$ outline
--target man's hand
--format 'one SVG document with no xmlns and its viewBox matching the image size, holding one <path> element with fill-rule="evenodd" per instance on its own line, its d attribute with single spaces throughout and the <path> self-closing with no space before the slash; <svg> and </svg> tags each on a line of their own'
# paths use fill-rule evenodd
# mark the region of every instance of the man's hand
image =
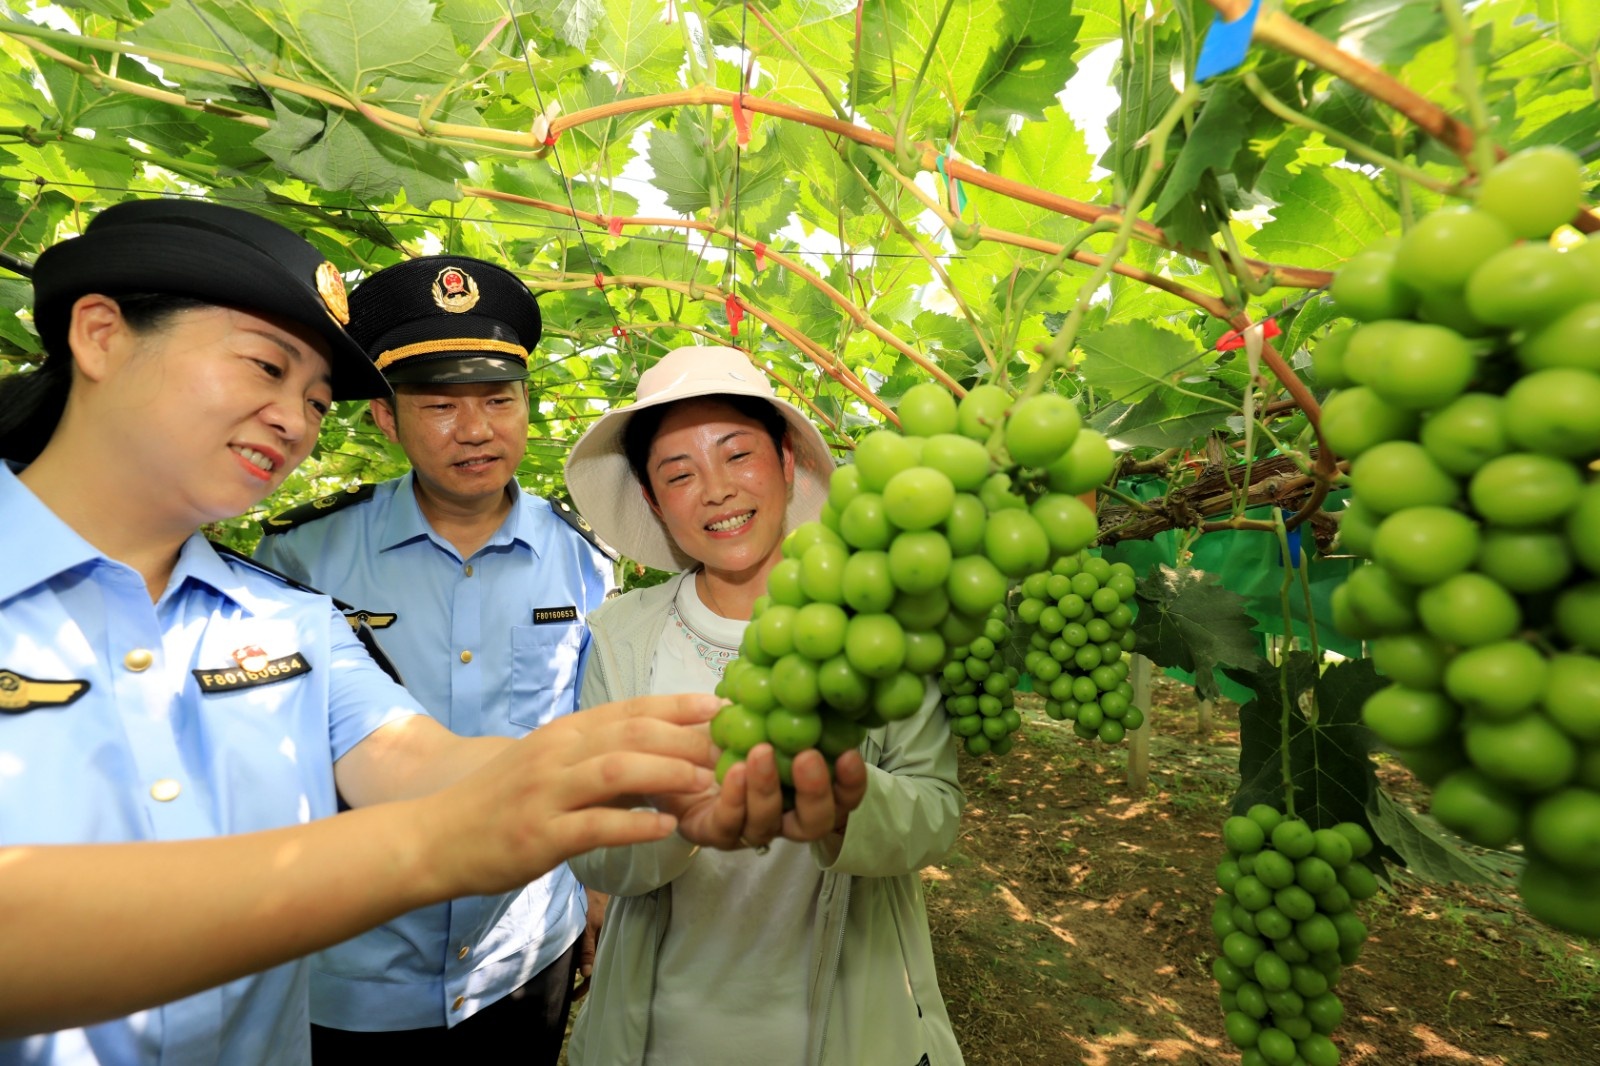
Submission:
<svg viewBox="0 0 1600 1066">
<path fill-rule="evenodd" d="M 824 755 L 811 748 L 795 756 L 791 774 L 795 790 L 795 809 L 784 813 L 782 788 L 771 746 L 763 743 L 751 749 L 744 761 L 729 769 L 720 788 L 694 796 L 660 799 L 662 809 L 679 816 L 678 833 L 692 843 L 721 850 L 763 847 L 779 837 L 803 844 L 835 832 L 843 832 L 850 812 L 861 804 L 867 790 L 867 769 L 858 751 L 841 755 L 831 776 Z"/>
</svg>

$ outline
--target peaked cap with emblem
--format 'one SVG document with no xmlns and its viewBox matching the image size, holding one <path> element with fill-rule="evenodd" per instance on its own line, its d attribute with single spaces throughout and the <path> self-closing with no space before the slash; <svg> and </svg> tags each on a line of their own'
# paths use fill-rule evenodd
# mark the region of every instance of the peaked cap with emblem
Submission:
<svg viewBox="0 0 1600 1066">
<path fill-rule="evenodd" d="M 452 384 L 525 380 L 527 361 L 543 330 L 537 301 L 525 284 L 508 270 L 483 260 L 463 256 L 439 255 L 408 260 L 375 273 L 355 288 L 351 298 L 351 332 L 391 384 Z"/>
<path fill-rule="evenodd" d="M 202 201 L 158 198 L 123 202 L 101 210 L 78 237 L 59 242 L 41 253 L 34 266 L 35 322 L 48 353 L 64 358 L 72 306 L 78 298 L 94 292 L 113 297 L 137 294 L 182 296 L 280 317 L 310 329 L 327 343 L 331 357 L 331 383 L 335 399 L 361 399 L 389 395 L 389 387 L 342 325 L 350 319 L 343 282 L 337 268 L 303 238 L 283 226 L 245 210 Z"/>
</svg>

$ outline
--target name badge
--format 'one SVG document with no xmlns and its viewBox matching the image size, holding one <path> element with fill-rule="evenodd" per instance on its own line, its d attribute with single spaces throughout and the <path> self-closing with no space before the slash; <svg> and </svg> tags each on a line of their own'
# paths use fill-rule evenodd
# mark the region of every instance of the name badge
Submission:
<svg viewBox="0 0 1600 1066">
<path fill-rule="evenodd" d="M 39 680 L 5 669 L 0 669 L 0 714 L 20 714 L 39 708 L 62 708 L 74 702 L 90 689 L 90 682 L 86 680 Z"/>
<path fill-rule="evenodd" d="M 533 624 L 539 624 L 566 622 L 574 622 L 578 620 L 578 613 L 575 606 L 537 608 L 533 609 Z"/>
<path fill-rule="evenodd" d="M 214 694 L 281 682 L 310 672 L 311 668 L 299 652 L 268 661 L 259 670 L 235 669 L 209 670 L 197 670 L 191 671 L 205 694 Z"/>
</svg>

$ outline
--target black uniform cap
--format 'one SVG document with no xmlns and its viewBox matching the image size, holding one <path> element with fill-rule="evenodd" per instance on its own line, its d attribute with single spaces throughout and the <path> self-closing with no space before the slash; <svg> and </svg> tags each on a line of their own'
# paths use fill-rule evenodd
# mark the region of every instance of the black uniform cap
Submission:
<svg viewBox="0 0 1600 1066">
<path fill-rule="evenodd" d="M 484 260 L 462 256 L 442 255 L 413 259 L 385 268 L 363 281 L 352 292 L 350 332 L 391 384 L 446 384 L 526 380 L 528 356 L 542 335 L 541 317 L 536 299 L 524 283 L 509 271 Z"/>
<path fill-rule="evenodd" d="M 326 341 L 330 349 L 332 390 L 335 399 L 362 399 L 389 395 L 391 390 L 341 323 L 349 318 L 343 284 L 338 270 L 304 239 L 283 226 L 242 209 L 193 200 L 149 199 L 123 202 L 100 211 L 80 235 L 44 250 L 34 265 L 35 323 L 48 352 L 64 355 L 72 305 L 80 297 L 93 292 L 111 296 L 138 294 L 186 296 L 221 305 L 279 316 L 306 327 Z"/>
</svg>

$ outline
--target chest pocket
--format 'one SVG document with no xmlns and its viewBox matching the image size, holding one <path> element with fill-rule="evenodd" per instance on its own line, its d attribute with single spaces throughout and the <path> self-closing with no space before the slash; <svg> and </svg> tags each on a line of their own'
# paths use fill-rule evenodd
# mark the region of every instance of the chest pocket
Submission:
<svg viewBox="0 0 1600 1066">
<path fill-rule="evenodd" d="M 577 708 L 579 659 L 584 631 L 582 624 L 576 623 L 517 626 L 512 628 L 512 697 L 508 716 L 511 722 L 529 729 L 536 728 L 562 714 L 574 712 Z"/>
</svg>

